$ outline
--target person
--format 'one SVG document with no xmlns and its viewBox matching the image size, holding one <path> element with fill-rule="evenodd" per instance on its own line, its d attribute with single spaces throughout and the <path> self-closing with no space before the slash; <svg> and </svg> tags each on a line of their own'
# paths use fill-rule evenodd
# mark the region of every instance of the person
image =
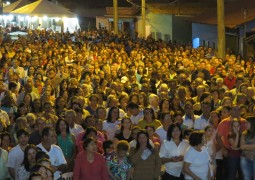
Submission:
<svg viewBox="0 0 255 180">
<path fill-rule="evenodd" d="M 41 141 L 41 137 L 43 128 L 46 126 L 46 119 L 43 117 L 38 117 L 36 120 L 36 127 L 34 131 L 30 134 L 29 143 L 30 144 L 38 145 Z"/>
<path fill-rule="evenodd" d="M 34 173 L 31 173 L 28 179 L 29 180 L 43 180 L 43 175 L 41 173 L 37 172 L 32 172 Z"/>
<path fill-rule="evenodd" d="M 236 118 L 235 117 L 231 123 L 231 127 L 230 131 L 228 135 L 228 141 L 230 145 L 229 149 L 228 150 L 228 157 L 227 161 L 228 169 L 228 180 L 235 179 L 237 172 L 240 179 L 242 176 L 240 166 L 240 155 L 241 157 L 240 142 L 241 134 L 240 127 L 240 123 L 239 119 Z"/>
<path fill-rule="evenodd" d="M 115 149 L 114 146 L 113 141 L 109 140 L 107 140 L 103 142 L 103 149 L 104 153 L 103 156 L 107 158 L 108 157 L 112 154 L 113 154 Z"/>
<path fill-rule="evenodd" d="M 64 155 L 67 162 L 68 167 L 67 172 L 71 172 L 73 170 L 74 162 L 76 154 L 76 148 L 75 144 L 76 144 L 75 136 L 71 133 L 70 134 L 70 129 L 68 123 L 63 119 L 59 119 L 56 124 L 57 143 L 62 150 Z"/>
<path fill-rule="evenodd" d="M 242 151 L 241 162 L 241 168 L 244 180 L 249 180 L 253 178 L 254 180 L 255 168 L 255 117 L 253 116 L 249 116 L 246 118 L 247 124 L 247 129 L 246 131 L 242 133 L 241 138 L 240 147 L 243 152 Z"/>
<path fill-rule="evenodd" d="M 134 168 L 133 177 L 133 179 L 146 180 L 155 180 L 159 178 L 161 166 L 161 161 L 158 153 L 152 146 L 149 142 L 149 136 L 147 132 L 142 130 L 140 131 L 139 131 L 137 135 L 136 142 L 137 142 L 136 147 L 131 147 L 130 152 L 130 154 L 131 162 Z"/>
<path fill-rule="evenodd" d="M 75 123 L 76 113 L 74 110 L 67 110 L 65 113 L 65 120 L 67 121 L 70 128 L 70 132 L 77 138 L 77 137 L 80 133 L 84 131 L 81 125 Z"/>
<path fill-rule="evenodd" d="M 60 147 L 56 145 L 54 145 L 55 133 L 54 129 L 50 127 L 45 127 L 42 132 L 42 139 L 41 143 L 37 145 L 41 150 L 45 152 L 49 155 L 52 166 L 50 167 L 53 169 L 54 173 L 54 180 L 56 180 L 60 178 L 61 171 L 65 171 L 67 167 L 67 163 L 65 159 L 64 155 Z"/>
<path fill-rule="evenodd" d="M 154 146 L 155 149 L 159 150 L 161 142 L 160 143 L 160 139 L 155 132 L 155 130 L 154 126 L 150 125 L 147 125 L 145 128 L 145 129 L 147 132 L 149 136 L 149 139 L 153 142 Z"/>
<path fill-rule="evenodd" d="M 122 140 L 126 140 L 127 142 L 131 142 L 133 139 L 131 135 L 131 131 L 132 123 L 130 118 L 126 117 L 124 117 L 121 121 L 121 127 L 120 132 L 115 135 L 115 143 L 116 145 L 118 141 Z"/>
<path fill-rule="evenodd" d="M 162 180 L 169 180 L 167 179 L 179 180 L 184 179 L 184 177 L 182 173 L 183 163 L 184 156 L 189 146 L 189 142 L 183 138 L 181 126 L 177 123 L 174 123 L 169 126 L 169 128 L 167 132 L 167 140 L 162 143 L 160 150 L 159 155 L 163 164 L 165 164 L 165 172 L 162 177 Z"/>
<path fill-rule="evenodd" d="M 108 180 L 109 178 L 106 163 L 104 157 L 100 154 L 97 153 L 97 149 L 96 142 L 93 138 L 87 138 L 84 142 L 83 146 L 84 150 L 85 151 L 82 151 L 77 155 L 73 173 L 74 173 L 73 178 L 75 180 L 85 179 L 102 180 Z"/>
<path fill-rule="evenodd" d="M 123 140 L 122 140 L 118 142 L 116 146 L 116 153 L 114 153 L 106 158 L 108 170 L 109 175 L 111 179 L 119 179 L 130 180 L 131 178 L 131 170 L 132 166 L 131 163 L 128 158 L 127 155 L 129 149 L 129 145 L 127 141 Z"/>
<path fill-rule="evenodd" d="M 109 112 L 107 118 L 103 123 L 103 130 L 107 132 L 106 133 L 108 140 L 113 140 L 115 135 L 116 131 L 119 130 L 119 123 L 120 125 L 119 116 L 119 108 L 117 107 L 111 107 L 109 110 Z"/>
<path fill-rule="evenodd" d="M 9 178 L 9 174 L 7 165 L 8 159 L 8 152 L 2 148 L 0 146 L 0 179 L 5 179 Z M 0 138 L 0 143 L 1 145 L 2 138 Z"/>
<path fill-rule="evenodd" d="M 144 119 L 139 121 L 138 124 L 138 126 L 142 129 L 144 129 L 146 125 L 149 125 L 150 124 L 154 126 L 155 128 L 156 129 L 161 126 L 161 122 L 160 121 L 156 119 L 156 117 L 154 113 L 154 110 L 151 108 L 145 108 L 144 111 Z"/>
<path fill-rule="evenodd" d="M 53 171 L 52 169 L 41 164 L 35 164 L 31 169 L 31 174 L 35 173 L 36 172 L 40 173 L 42 176 L 43 180 L 47 179 L 48 180 L 53 180 Z"/>
<path fill-rule="evenodd" d="M 191 133 L 189 141 L 190 142 L 190 146 L 186 153 L 184 157 L 184 161 L 183 170 L 185 174 L 185 180 L 193 180 L 193 179 L 197 180 L 201 179 L 202 180 L 211 179 L 211 175 L 209 166 L 210 164 L 210 158 L 208 152 L 203 148 L 204 142 L 203 144 L 204 134 L 202 131 L 195 131 Z"/>
<path fill-rule="evenodd" d="M 155 133 L 160 137 L 160 142 L 163 143 L 165 139 L 166 141 L 167 137 L 167 132 L 169 127 L 172 123 L 173 121 L 171 116 L 169 112 L 167 113 L 161 113 L 159 117 L 161 118 L 159 118 L 161 121 L 162 125 L 156 129 Z"/>
<path fill-rule="evenodd" d="M 183 117 L 183 122 L 189 129 L 194 128 L 194 123 L 196 118 L 197 120 L 199 117 L 199 116 L 194 114 L 194 111 L 193 106 L 191 102 L 186 102 L 188 103 L 185 103 L 184 107 L 184 111 L 185 113 Z"/>
<path fill-rule="evenodd" d="M 15 147 L 11 149 L 8 156 L 8 160 L 7 165 L 10 176 L 14 179 L 17 179 L 17 173 L 16 173 L 18 169 L 22 163 L 24 159 L 24 151 L 28 144 L 29 134 L 26 130 L 22 129 L 19 129 L 17 132 L 18 143 Z"/>
<path fill-rule="evenodd" d="M 202 115 L 200 116 L 196 119 L 195 118 L 194 125 L 194 129 L 197 130 L 203 130 L 208 124 L 209 126 L 209 122 L 211 107 L 211 103 L 207 101 L 203 101 L 201 104 Z"/>
<path fill-rule="evenodd" d="M 135 102 L 130 102 L 127 106 L 126 108 L 130 115 L 130 119 L 131 119 L 133 125 L 137 125 L 139 121 L 143 119 L 144 117 L 143 110 L 140 109 L 138 104 L 134 103 Z"/>
<path fill-rule="evenodd" d="M 17 179 L 19 180 L 28 179 L 30 174 L 31 169 L 36 163 L 35 156 L 38 150 L 37 149 L 34 145 L 29 145 L 25 148 L 24 155 L 24 159 L 22 165 L 17 171 Z"/>
</svg>

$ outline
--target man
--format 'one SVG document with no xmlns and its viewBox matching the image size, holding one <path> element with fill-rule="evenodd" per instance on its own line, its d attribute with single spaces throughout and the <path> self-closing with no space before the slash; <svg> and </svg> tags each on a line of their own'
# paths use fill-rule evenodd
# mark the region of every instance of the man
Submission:
<svg viewBox="0 0 255 180">
<path fill-rule="evenodd" d="M 24 98 L 25 94 L 30 94 L 32 98 L 32 102 L 33 101 L 36 99 L 40 99 L 39 96 L 39 95 L 32 91 L 33 87 L 31 84 L 27 84 L 27 82 L 24 86 L 25 91 L 19 94 L 17 98 L 17 103 L 18 105 L 22 103 Z"/>
<path fill-rule="evenodd" d="M 155 116 L 156 116 L 159 110 L 159 97 L 155 94 L 150 94 L 149 97 L 149 106 L 154 110 Z"/>
<path fill-rule="evenodd" d="M 139 121 L 143 119 L 144 117 L 143 110 L 141 110 L 139 109 L 139 105 L 136 104 L 132 102 L 131 102 L 127 105 L 127 109 L 130 114 L 131 114 L 130 118 L 132 122 L 132 125 L 137 125 Z"/>
<path fill-rule="evenodd" d="M 77 138 L 77 137 L 80 133 L 84 131 L 84 130 L 81 125 L 76 124 L 75 122 L 76 116 L 76 112 L 73 110 L 67 110 L 65 113 L 65 119 L 69 125 L 70 129 L 70 132 L 73 133 L 76 138 Z"/>
<path fill-rule="evenodd" d="M 184 107 L 184 111 L 185 113 L 183 117 L 183 123 L 190 129 L 192 129 L 194 127 L 194 123 L 195 119 L 198 119 L 199 117 L 198 115 L 194 115 L 194 112 L 192 103 L 188 102 L 186 103 L 185 103 Z"/>
<path fill-rule="evenodd" d="M 26 130 L 22 129 L 21 129 L 17 131 L 18 145 L 11 149 L 8 156 L 8 160 L 7 165 L 10 176 L 14 179 L 17 179 L 16 173 L 18 169 L 21 165 L 24 159 L 24 151 L 28 144 L 29 134 Z"/>
<path fill-rule="evenodd" d="M 46 124 L 46 119 L 43 117 L 38 117 L 36 120 L 36 130 L 31 133 L 29 140 L 29 144 L 31 144 L 38 145 L 41 141 L 42 131 Z"/>
<path fill-rule="evenodd" d="M 221 149 L 222 154 L 224 158 L 224 167 L 227 167 L 227 173 L 223 176 L 226 176 L 222 178 L 227 179 L 228 173 L 230 169 L 231 171 L 232 166 L 228 167 L 229 163 L 227 163 L 231 161 L 234 162 L 229 164 L 233 164 L 240 163 L 238 159 L 239 158 L 228 157 L 228 151 L 230 148 L 231 147 L 229 143 L 228 136 L 231 130 L 231 125 L 234 119 L 237 118 L 240 122 L 241 126 L 240 130 L 242 131 L 240 133 L 244 132 L 246 129 L 246 120 L 242 118 L 241 117 L 241 110 L 239 106 L 234 106 L 231 108 L 230 117 L 227 118 L 222 120 L 218 126 L 217 130 L 216 137 L 217 142 Z M 237 161 L 239 162 L 236 162 Z"/>
<path fill-rule="evenodd" d="M 25 78 L 25 72 L 24 68 L 19 66 L 19 60 L 16 58 L 14 58 L 12 62 L 12 66 L 13 64 L 12 68 L 14 71 L 14 72 L 18 73 L 18 74 L 21 79 Z"/>
<path fill-rule="evenodd" d="M 96 114 L 96 109 L 98 108 L 99 98 L 97 94 L 92 94 L 89 98 L 89 105 L 85 108 L 88 112 L 89 110 L 90 115 L 91 115 L 95 116 Z"/>
<path fill-rule="evenodd" d="M 231 68 L 228 69 L 228 73 L 227 75 L 224 79 L 224 85 L 227 86 L 228 89 L 231 90 L 233 89 L 236 84 L 236 77 L 234 73 L 234 70 Z"/>
<path fill-rule="evenodd" d="M 62 151 L 60 147 L 56 145 L 53 144 L 55 139 L 56 139 L 56 135 L 54 129 L 53 129 L 50 127 L 45 127 L 42 132 L 42 140 L 40 144 L 36 146 L 49 155 L 50 159 L 52 165 L 51 168 L 54 172 L 54 180 L 56 180 L 60 178 L 60 176 L 61 172 L 66 170 L 67 166 L 67 163 L 64 156 Z"/>
<path fill-rule="evenodd" d="M 209 122 L 211 107 L 211 103 L 207 101 L 203 101 L 201 104 L 202 115 L 195 119 L 194 125 L 194 129 L 197 130 L 204 130 L 204 129 L 208 124 L 209 126 Z"/>
</svg>

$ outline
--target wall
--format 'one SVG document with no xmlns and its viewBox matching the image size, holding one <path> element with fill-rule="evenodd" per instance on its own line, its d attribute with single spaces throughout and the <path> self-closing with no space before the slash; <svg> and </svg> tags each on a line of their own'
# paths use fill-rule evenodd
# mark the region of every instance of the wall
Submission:
<svg viewBox="0 0 255 180">
<path fill-rule="evenodd" d="M 184 17 L 177 16 L 173 16 L 173 28 L 172 32 L 174 33 L 172 35 L 173 39 L 171 40 L 175 41 L 174 40 L 178 42 L 188 43 L 192 42 L 192 23 L 187 21 L 185 21 Z"/>
<path fill-rule="evenodd" d="M 151 33 L 155 39 L 159 39 L 160 38 L 164 40 L 168 40 L 172 39 L 172 15 L 163 14 L 159 14 L 147 13 L 146 18 L 146 30 L 151 32 L 148 32 L 149 35 Z M 138 36 L 141 35 L 141 17 L 138 17 L 136 24 L 136 31 L 138 32 Z"/>
</svg>

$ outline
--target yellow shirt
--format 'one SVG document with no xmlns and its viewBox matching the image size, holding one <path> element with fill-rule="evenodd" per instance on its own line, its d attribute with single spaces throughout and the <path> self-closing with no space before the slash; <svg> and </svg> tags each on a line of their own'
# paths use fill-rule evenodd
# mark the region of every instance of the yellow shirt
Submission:
<svg viewBox="0 0 255 180">
<path fill-rule="evenodd" d="M 145 120 L 141 120 L 138 122 L 138 126 L 143 129 L 146 129 L 144 128 L 148 125 L 153 125 L 155 129 L 155 130 L 162 125 L 160 121 L 159 120 L 155 120 L 151 123 L 147 123 Z"/>
</svg>

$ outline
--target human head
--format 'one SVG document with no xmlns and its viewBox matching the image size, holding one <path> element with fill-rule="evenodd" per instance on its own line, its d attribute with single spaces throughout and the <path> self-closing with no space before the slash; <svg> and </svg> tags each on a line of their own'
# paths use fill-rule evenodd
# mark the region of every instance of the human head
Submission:
<svg viewBox="0 0 255 180">
<path fill-rule="evenodd" d="M 18 139 L 19 144 L 23 146 L 28 144 L 29 136 L 29 132 L 27 130 L 23 129 L 19 129 L 16 134 Z"/>
<path fill-rule="evenodd" d="M 69 125 L 66 120 L 65 120 L 61 118 L 59 119 L 58 120 L 56 124 L 56 129 L 55 130 L 57 135 L 60 135 L 62 131 L 65 131 L 68 135 L 70 132 L 70 130 Z"/>
<path fill-rule="evenodd" d="M 88 137 L 90 138 L 85 139 L 83 145 L 84 150 L 88 152 L 93 152 L 94 154 L 97 150 L 96 140 L 94 138 Z"/>
<path fill-rule="evenodd" d="M 176 123 L 172 123 L 169 127 L 167 133 L 167 140 L 169 141 L 173 138 L 179 138 L 181 142 L 182 138 L 183 140 L 182 130 L 180 124 Z"/>
<path fill-rule="evenodd" d="M 31 144 L 30 144 L 25 148 L 24 153 L 24 158 L 23 163 L 22 163 L 27 171 L 30 171 L 30 167 L 36 163 L 36 161 L 35 157 L 38 150 L 39 149 L 35 148 L 37 147 Z"/>
<path fill-rule="evenodd" d="M 139 149 L 141 145 L 146 145 L 147 148 L 151 150 L 152 150 L 152 147 L 150 143 L 149 142 L 149 135 L 146 131 L 142 130 L 140 130 L 137 135 L 136 140 L 137 144 L 136 145 L 136 150 L 137 150 Z"/>
<path fill-rule="evenodd" d="M 117 152 L 116 152 L 120 158 L 124 158 L 126 155 L 129 149 L 129 143 L 127 142 L 128 141 L 122 140 L 118 142 L 116 146 Z"/>
<path fill-rule="evenodd" d="M 56 135 L 54 129 L 50 127 L 46 127 L 42 130 L 42 134 L 41 138 L 42 136 L 42 141 L 43 143 L 52 145 L 54 142 Z"/>
<path fill-rule="evenodd" d="M 189 139 L 190 145 L 194 147 L 196 146 L 203 145 L 203 140 L 204 132 L 202 131 L 196 131 L 192 132 Z"/>
<path fill-rule="evenodd" d="M 114 121 L 118 120 L 119 116 L 119 108 L 117 107 L 111 107 L 109 110 L 108 116 L 106 120 L 108 121 L 106 122 L 116 122 Z"/>
</svg>

